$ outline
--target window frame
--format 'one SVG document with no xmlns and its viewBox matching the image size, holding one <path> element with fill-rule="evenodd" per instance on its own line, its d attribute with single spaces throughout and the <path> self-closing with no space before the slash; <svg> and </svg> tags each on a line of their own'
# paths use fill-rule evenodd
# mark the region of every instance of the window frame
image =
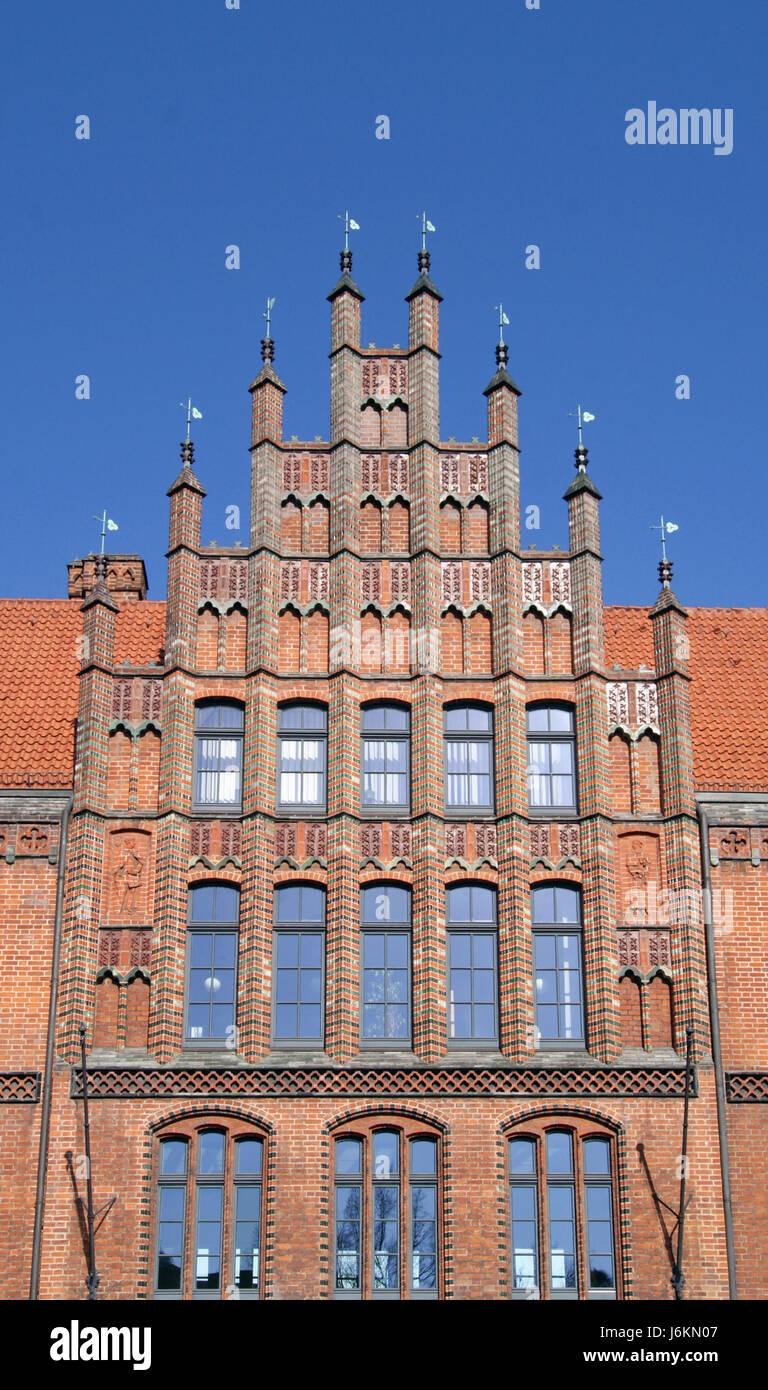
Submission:
<svg viewBox="0 0 768 1390">
<path fill-rule="evenodd" d="M 188 884 L 184 974 L 183 1050 L 205 1050 L 221 1051 L 224 1047 L 231 1046 L 230 1039 L 237 1036 L 238 993 L 241 885 L 225 880 L 204 880 Z M 193 968 L 191 947 L 192 937 L 207 935 L 212 936 L 212 952 L 215 953 L 215 935 L 231 935 L 234 939 L 233 994 L 231 1023 L 226 1026 L 236 1031 L 214 1036 L 195 1038 L 189 1036 L 190 1023 L 189 1012 L 192 1004 L 199 1002 L 191 1000 L 191 972 Z M 211 887 L 214 891 L 214 914 L 215 910 L 215 889 L 224 888 L 234 891 L 237 899 L 236 916 L 232 921 L 222 920 L 193 920 L 193 907 L 195 891 Z M 212 958 L 211 970 L 215 969 Z M 209 1007 L 214 1007 L 212 998 Z"/>
<path fill-rule="evenodd" d="M 412 1052 L 413 1048 L 413 890 L 411 885 L 397 881 L 372 881 L 361 883 L 359 896 L 360 932 L 359 967 L 359 1047 L 361 1051 Z M 407 1034 L 405 1038 L 366 1038 L 364 1033 L 365 1005 L 365 937 L 374 934 L 392 935 L 396 934 L 405 936 L 407 941 L 407 997 L 406 1001 L 407 1017 Z M 408 917 L 405 923 L 397 922 L 377 927 L 374 922 L 366 919 L 364 903 L 366 890 L 385 890 L 398 887 L 406 893 L 408 900 Z M 385 963 L 384 970 L 386 975 L 390 967 Z"/>
<path fill-rule="evenodd" d="M 273 936 L 271 1010 L 271 1049 L 279 1051 L 285 1050 L 302 1051 L 324 1051 L 326 1031 L 326 956 L 327 890 L 326 885 L 310 879 L 282 880 L 274 885 L 273 900 Z M 289 1038 L 279 1036 L 277 1029 L 278 986 L 278 942 L 281 934 L 302 936 L 314 935 L 320 938 L 320 1035 L 311 1037 L 300 1036 Z M 278 920 L 279 895 L 281 890 L 311 888 L 320 892 L 322 900 L 321 916 L 320 921 L 282 921 Z M 296 969 L 299 976 L 303 967 L 301 963 L 301 944 L 300 944 Z M 301 1003 L 300 992 L 297 999 L 297 1018 Z"/>
<path fill-rule="evenodd" d="M 546 1301 L 619 1301 L 623 1298 L 620 1222 L 619 1168 L 616 1135 L 590 1118 L 551 1114 L 532 1121 L 524 1119 L 505 1127 L 508 1201 L 510 1277 L 510 1299 L 542 1299 Z M 568 1189 L 572 1194 L 572 1219 L 575 1285 L 573 1289 L 552 1288 L 552 1247 L 550 1230 L 550 1188 Z M 588 1192 L 596 1188 L 609 1191 L 611 1254 L 613 1282 L 611 1287 L 590 1287 L 590 1248 Z M 535 1260 L 537 1283 L 515 1287 L 515 1263 L 513 1190 L 533 1186 L 535 1194 Z M 566 1134 L 570 1138 L 571 1172 L 549 1171 L 547 1157 L 547 1137 L 552 1134 Z M 605 1144 L 608 1156 L 608 1174 L 589 1174 L 586 1169 L 583 1146 L 595 1140 Z M 511 1144 L 519 1139 L 533 1144 L 534 1168 L 532 1173 L 513 1173 L 511 1163 Z"/>
<path fill-rule="evenodd" d="M 374 819 L 385 818 L 409 817 L 411 813 L 411 707 L 400 702 L 378 700 L 361 706 L 360 713 L 360 815 Z M 368 802 L 364 800 L 365 778 L 365 743 L 374 742 L 396 742 L 405 745 L 406 757 L 405 783 L 406 787 L 405 801 L 399 802 Z M 364 728 L 364 716 L 380 709 L 383 714 L 392 709 L 406 714 L 406 730 L 387 730 L 385 726 L 368 730 Z M 382 775 L 387 778 L 385 753 L 385 769 Z"/>
<path fill-rule="evenodd" d="M 495 816 L 495 707 L 491 704 L 473 700 L 464 701 L 458 700 L 444 704 L 442 710 L 443 776 L 444 786 L 444 813 L 447 818 L 463 820 Z M 449 773 L 448 766 L 447 748 L 449 743 L 463 743 L 467 745 L 485 743 L 489 751 L 489 802 L 474 804 L 470 802 L 453 803 L 449 801 L 449 776 L 463 776 L 468 780 L 472 773 L 461 774 Z M 446 722 L 448 714 L 460 710 L 466 711 L 475 710 L 488 714 L 489 726 L 488 730 L 448 729 Z"/>
<path fill-rule="evenodd" d="M 252 1121 L 226 1116 L 195 1116 L 168 1125 L 154 1134 L 153 1175 L 153 1236 L 151 1297 L 153 1301 L 220 1301 L 231 1298 L 257 1300 L 264 1298 L 264 1235 L 269 1156 L 268 1135 Z M 222 1190 L 219 1289 L 195 1289 L 198 1254 L 198 1230 L 199 1196 L 201 1189 L 218 1187 Z M 259 1238 L 257 1249 L 257 1287 L 239 1287 L 235 1281 L 237 1206 L 237 1192 L 246 1187 L 259 1188 L 258 1215 Z M 160 1238 L 162 1191 L 179 1187 L 183 1192 L 180 1278 L 178 1289 L 160 1288 L 159 1283 Z M 200 1174 L 199 1158 L 202 1136 L 208 1133 L 222 1134 L 224 1141 L 224 1164 L 222 1173 Z M 258 1141 L 262 1147 L 259 1173 L 238 1174 L 236 1170 L 237 1145 L 240 1140 Z M 185 1169 L 183 1175 L 161 1173 L 163 1144 L 170 1141 L 185 1143 Z"/>
<path fill-rule="evenodd" d="M 443 1212 L 442 1208 L 443 1174 L 442 1135 L 416 1118 L 379 1115 L 351 1122 L 331 1134 L 331 1190 L 332 1194 L 331 1297 L 334 1301 L 437 1301 L 443 1299 Z M 398 1288 L 373 1289 L 375 1201 L 374 1190 L 382 1186 L 398 1187 Z M 337 1193 L 346 1186 L 360 1189 L 358 1221 L 358 1288 L 337 1288 L 337 1229 L 339 1221 Z M 429 1218 L 435 1229 L 435 1283 L 433 1288 L 413 1288 L 414 1232 L 413 1189 L 428 1187 L 435 1191 L 434 1217 Z M 398 1137 L 398 1171 L 396 1181 L 375 1173 L 373 1158 L 376 1135 L 393 1134 Z M 361 1149 L 361 1167 L 354 1173 L 339 1174 L 336 1170 L 336 1144 L 345 1140 L 359 1142 Z M 434 1174 L 420 1174 L 413 1169 L 413 1145 L 420 1140 L 434 1144 L 435 1161 Z"/>
<path fill-rule="evenodd" d="M 575 706 L 561 701 L 534 701 L 526 706 L 526 797 L 529 817 L 551 820 L 560 817 L 576 817 L 579 813 L 579 795 Z M 531 800 L 531 769 L 533 765 L 530 754 L 531 747 L 534 743 L 548 746 L 570 744 L 572 769 L 570 774 L 573 786 L 573 801 L 534 805 Z M 555 710 L 566 713 L 570 716 L 571 726 L 569 730 L 529 730 L 529 714 L 544 710 L 548 712 Z M 551 792 L 554 774 L 550 771 L 534 775 L 546 778 Z"/>
<path fill-rule="evenodd" d="M 450 1051 L 498 1051 L 500 1042 L 499 953 L 498 918 L 498 885 L 482 880 L 459 880 L 445 884 L 447 1046 Z M 473 1028 L 476 1003 L 487 1004 L 487 1000 L 475 1001 L 475 971 L 485 968 L 474 964 L 474 938 L 481 935 L 493 937 L 493 992 L 494 1032 L 492 1037 L 460 1036 L 451 1036 L 451 1016 L 455 1001 L 451 1000 L 452 971 L 469 969 L 471 976 L 471 1004 Z M 493 905 L 493 917 L 490 922 L 476 921 L 470 916 L 469 921 L 451 920 L 449 913 L 449 901 L 452 891 L 464 888 L 470 889 L 470 914 L 472 910 L 472 889 L 482 888 L 491 892 Z M 452 939 L 454 935 L 468 935 L 472 940 L 469 967 L 452 965 Z"/>
<path fill-rule="evenodd" d="M 328 774 L 328 707 L 317 701 L 300 699 L 288 701 L 277 706 L 277 725 L 276 810 L 282 817 L 303 819 L 327 816 Z M 319 802 L 296 801 L 284 802 L 281 795 L 283 741 L 288 740 L 304 743 L 311 739 L 321 745 L 323 764 L 320 774 L 322 785 L 322 796 Z M 287 710 L 319 710 L 322 715 L 322 727 L 305 727 L 304 723 L 293 729 L 283 727 L 283 716 Z M 302 751 L 302 766 L 298 774 L 302 779 L 302 795 L 303 791 L 303 779 L 305 775 Z"/>
<path fill-rule="evenodd" d="M 585 986 L 585 967 L 583 915 L 583 895 L 579 884 L 558 880 L 542 880 L 530 886 L 530 906 L 534 1019 L 534 1047 L 536 1051 L 587 1051 L 587 1028 Z M 541 1036 L 538 1024 L 538 1009 L 547 1005 L 539 1005 L 537 997 L 537 973 L 536 952 L 537 938 L 548 937 L 556 937 L 555 973 L 556 977 L 557 997 L 554 1003 L 558 1013 L 558 1029 L 560 1025 L 560 1009 L 567 1006 L 568 1001 L 560 999 L 560 978 L 564 970 L 573 968 L 560 965 L 560 938 L 571 936 L 576 937 L 578 958 L 580 1034 L 570 1039 L 559 1034 L 555 1037 Z M 557 917 L 557 894 L 564 889 L 573 893 L 576 901 L 577 922 L 555 922 L 536 921 L 534 904 L 537 893 L 547 890 L 554 890 L 554 916 Z M 551 1001 L 545 1001 L 551 1006 Z"/>
<path fill-rule="evenodd" d="M 193 752 L 192 811 L 197 813 L 204 812 L 208 815 L 219 813 L 242 815 L 243 801 L 245 714 L 245 705 L 240 701 L 224 698 L 206 698 L 195 702 L 193 728 L 194 747 Z M 203 740 L 222 742 L 226 739 L 237 742 L 239 797 L 234 801 L 198 800 L 198 779 L 204 775 L 199 765 Z M 238 729 L 220 724 L 206 728 L 199 727 L 198 720 L 200 711 L 215 708 L 224 708 L 238 710 L 242 720 Z M 215 772 L 218 790 L 223 769 L 216 767 Z"/>
</svg>

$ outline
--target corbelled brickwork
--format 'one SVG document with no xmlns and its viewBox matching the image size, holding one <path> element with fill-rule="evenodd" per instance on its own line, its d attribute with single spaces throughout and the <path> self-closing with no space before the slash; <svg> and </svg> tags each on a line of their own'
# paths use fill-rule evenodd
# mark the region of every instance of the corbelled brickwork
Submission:
<svg viewBox="0 0 768 1390">
<path fill-rule="evenodd" d="M 702 781 L 729 781 L 702 715 L 722 681 L 696 640 L 709 621 L 677 602 L 667 570 L 651 610 L 603 608 L 598 493 L 581 445 L 568 491 L 569 551 L 520 550 L 518 391 L 501 343 L 487 396 L 487 441 L 439 439 L 439 294 L 424 250 L 408 300 L 408 348 L 361 346 L 361 294 L 346 250 L 331 301 L 329 439 L 284 440 L 284 396 L 269 337 L 252 386 L 250 544 L 201 546 L 202 489 L 188 439 L 170 496 L 167 604 L 150 604 L 138 556 L 91 556 L 70 566 L 68 602 L 5 608 L 15 675 L 2 672 L 11 698 L 32 657 L 51 673 L 45 704 L 11 722 L 22 751 L 1 750 L 0 831 L 5 976 L 0 1087 L 4 1125 L 2 1207 L 14 1255 L 2 1268 L 0 1295 L 82 1297 L 86 1270 L 77 1207 L 85 1189 L 79 1026 L 86 1023 L 96 1206 L 110 1203 L 98 1230 L 97 1261 L 104 1298 L 195 1297 L 671 1298 L 667 1231 L 678 1190 L 688 1029 L 693 1039 L 685 1264 L 686 1297 L 728 1298 L 727 1222 L 733 1223 L 739 1296 L 766 1297 L 766 1185 L 760 1124 L 768 1094 L 768 1034 L 761 982 L 768 906 L 768 797 L 702 795 Z M 223 1195 L 222 1222 L 197 1229 L 196 1182 Z M 546 1181 L 546 1162 L 572 1200 L 571 1251 Z M 34 1224 L 35 1170 L 46 1123 L 44 1221 Z M 386 1248 L 370 1244 L 383 1199 L 394 1204 Z M 697 808 L 709 810 L 704 894 Z M 709 1028 L 713 994 L 719 998 L 723 1057 Z M 207 1144 L 221 1144 L 223 1169 L 199 1167 Z M 235 1162 L 259 1139 L 259 1176 Z M 52 969 L 58 978 L 54 1033 L 46 1031 Z M 323 910 L 299 920 L 298 885 Z M 749 773 L 768 785 L 768 762 L 760 752 Z M 408 922 L 386 915 L 392 903 L 411 902 Z M 341 1211 L 360 1194 L 363 1222 Z M 762 681 L 750 699 L 766 715 Z M 247 1189 L 248 1221 L 233 1211 Z"/>
</svg>

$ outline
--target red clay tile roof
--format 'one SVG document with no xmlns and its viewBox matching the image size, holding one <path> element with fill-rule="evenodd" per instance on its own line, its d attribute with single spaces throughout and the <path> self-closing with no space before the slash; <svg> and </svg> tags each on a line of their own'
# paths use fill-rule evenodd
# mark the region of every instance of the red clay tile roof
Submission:
<svg viewBox="0 0 768 1390">
<path fill-rule="evenodd" d="M 78 639 L 83 629 L 79 600 L 0 600 L 0 785 L 71 786 L 74 751 L 74 724 L 77 712 L 77 674 L 80 663 Z"/>
<path fill-rule="evenodd" d="M 768 609 L 688 608 L 688 620 L 691 717 L 696 787 L 768 788 Z M 606 661 L 609 672 L 615 662 L 634 670 L 640 662 L 653 669 L 652 627 L 646 610 L 633 607 L 606 607 L 605 612 Z"/>
<path fill-rule="evenodd" d="M 0 600 L 0 786 L 72 786 L 75 727 L 78 704 L 78 679 L 82 617 L 80 600 Z M 115 663 L 120 666 L 126 658 L 134 665 L 158 660 L 164 639 L 165 604 L 161 602 L 135 602 L 124 605 L 115 618 Z"/>
<path fill-rule="evenodd" d="M 152 661 L 159 662 L 164 645 L 165 631 L 165 603 L 161 601 L 145 601 L 131 601 L 122 606 L 115 619 L 115 665 L 122 665 L 127 659 L 130 664 L 140 665 Z"/>
<path fill-rule="evenodd" d="M 0 600 L 0 786 L 71 786 L 74 752 L 74 727 L 78 699 L 79 639 L 82 629 L 81 600 Z M 689 616 L 691 707 L 696 786 L 768 786 L 768 609 L 690 609 Z M 146 601 L 123 604 L 115 619 L 115 665 L 159 662 L 164 640 L 165 603 Z M 652 631 L 647 608 L 610 606 L 605 609 L 606 662 L 609 673 L 615 664 L 626 670 L 654 666 Z"/>
</svg>

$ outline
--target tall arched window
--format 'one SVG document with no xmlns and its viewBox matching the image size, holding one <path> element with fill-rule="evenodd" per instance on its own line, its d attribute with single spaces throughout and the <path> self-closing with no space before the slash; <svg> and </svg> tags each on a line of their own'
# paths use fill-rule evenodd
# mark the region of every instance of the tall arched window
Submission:
<svg viewBox="0 0 768 1390">
<path fill-rule="evenodd" d="M 565 1120 L 559 1116 L 532 1126 L 524 1122 L 509 1133 L 508 1144 L 510 1195 L 512 1298 L 615 1300 L 619 1296 L 614 1178 L 616 1167 L 613 1137 L 590 1120 Z"/>
<path fill-rule="evenodd" d="M 244 715 L 242 706 L 231 703 L 206 702 L 195 706 L 195 761 L 194 806 L 207 808 L 221 807 L 229 811 L 240 811 L 242 802 L 242 780 Z"/>
<path fill-rule="evenodd" d="M 232 1043 L 235 1029 L 237 954 L 239 907 L 239 891 L 235 886 L 219 883 L 194 886 L 189 891 L 186 980 L 185 1043 L 193 1045 Z"/>
<path fill-rule="evenodd" d="M 497 937 L 496 894 L 493 888 L 477 883 L 449 887 L 446 891 L 446 920 L 448 967 L 448 1044 L 461 1044 L 465 1046 L 492 1045 L 498 1041 L 497 979 Z"/>
<path fill-rule="evenodd" d="M 540 705 L 527 709 L 528 781 L 528 801 L 530 810 L 546 810 L 550 808 L 575 812 L 577 808 L 574 718 L 572 710 L 557 705 Z"/>
<path fill-rule="evenodd" d="M 582 978 L 583 967 L 582 952 L 581 897 L 578 888 L 563 884 L 542 884 L 533 888 L 531 894 L 531 914 L 533 937 L 536 1045 L 543 1048 L 564 1047 L 583 1047 L 585 1039 Z"/>
<path fill-rule="evenodd" d="M 366 810 L 378 808 L 406 811 L 409 804 L 409 769 L 410 715 L 408 709 L 392 704 L 377 704 L 361 710 L 361 807 Z"/>
<path fill-rule="evenodd" d="M 357 1124 L 334 1141 L 334 1299 L 436 1299 L 440 1297 L 440 1145 L 438 1137 L 416 1120 L 384 1121 L 378 1118 Z"/>
<path fill-rule="evenodd" d="M 411 894 L 409 888 L 393 884 L 378 884 L 365 887 L 361 893 L 361 1046 L 408 1047 L 411 1039 Z"/>
<path fill-rule="evenodd" d="M 261 1258 L 262 1194 L 264 1174 L 264 1138 L 253 1126 L 241 1121 L 209 1122 L 183 1121 L 161 1137 L 158 1143 L 154 1299 L 259 1298 L 262 1284 Z"/>
<path fill-rule="evenodd" d="M 445 807 L 448 812 L 470 808 L 474 811 L 493 811 L 493 717 L 490 709 L 474 705 L 452 705 L 444 710 Z"/>
<path fill-rule="evenodd" d="M 321 887 L 305 883 L 280 886 L 275 893 L 275 906 L 273 968 L 274 990 L 273 1032 L 275 1043 L 281 1046 L 322 1046 L 324 1041 L 325 989 L 324 977 L 325 893 Z"/>
<path fill-rule="evenodd" d="M 302 812 L 307 809 L 316 814 L 325 812 L 326 798 L 326 767 L 327 715 L 324 708 L 310 704 L 291 704 L 278 709 L 278 806 L 281 810 Z"/>
</svg>

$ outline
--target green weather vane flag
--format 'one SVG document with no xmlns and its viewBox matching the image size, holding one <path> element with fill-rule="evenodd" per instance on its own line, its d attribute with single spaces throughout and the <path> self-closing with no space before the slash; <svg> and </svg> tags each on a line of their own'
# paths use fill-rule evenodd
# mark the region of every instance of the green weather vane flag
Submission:
<svg viewBox="0 0 768 1390">
<path fill-rule="evenodd" d="M 202 412 L 192 405 L 191 397 L 186 404 L 180 401 L 179 406 L 187 410 L 186 435 L 186 440 L 190 439 L 191 419 L 203 419 Z"/>
<path fill-rule="evenodd" d="M 666 563 L 667 559 L 666 548 L 666 536 L 678 531 L 679 528 L 677 524 L 670 521 L 665 522 L 662 514 L 660 521 L 660 525 L 651 525 L 649 529 L 659 531 L 661 536 L 662 556 L 662 561 Z"/>
<path fill-rule="evenodd" d="M 119 529 L 117 523 L 108 517 L 105 509 L 100 516 L 94 514 L 94 518 L 101 523 L 101 547 L 100 554 L 104 556 L 105 550 L 105 539 L 107 531 L 116 531 Z"/>
<path fill-rule="evenodd" d="M 349 251 L 349 232 L 355 230 L 359 230 L 360 226 L 350 215 L 346 210 L 343 219 L 341 214 L 336 214 L 340 220 L 344 220 L 345 226 L 345 250 Z"/>
<path fill-rule="evenodd" d="M 421 214 L 417 214 L 417 218 L 421 218 L 422 251 L 426 251 L 426 236 L 428 232 L 435 232 L 437 227 L 428 219 L 425 210 Z"/>
<path fill-rule="evenodd" d="M 266 300 L 266 307 L 262 314 L 266 321 L 266 338 L 270 339 L 271 335 L 270 331 L 271 321 L 271 312 L 276 302 L 276 297 L 268 297 Z"/>
<path fill-rule="evenodd" d="M 577 407 L 577 412 L 569 412 L 569 417 L 573 418 L 577 418 L 578 438 L 578 442 L 579 448 L 583 447 L 582 430 L 583 424 L 592 422 L 597 418 L 594 414 L 582 409 L 580 403 Z"/>
<path fill-rule="evenodd" d="M 509 318 L 503 310 L 501 301 L 498 305 L 494 306 L 494 310 L 498 312 L 499 318 L 498 322 L 499 332 L 499 344 L 503 346 L 504 342 L 503 332 L 504 326 L 509 326 L 510 322 Z"/>
</svg>

